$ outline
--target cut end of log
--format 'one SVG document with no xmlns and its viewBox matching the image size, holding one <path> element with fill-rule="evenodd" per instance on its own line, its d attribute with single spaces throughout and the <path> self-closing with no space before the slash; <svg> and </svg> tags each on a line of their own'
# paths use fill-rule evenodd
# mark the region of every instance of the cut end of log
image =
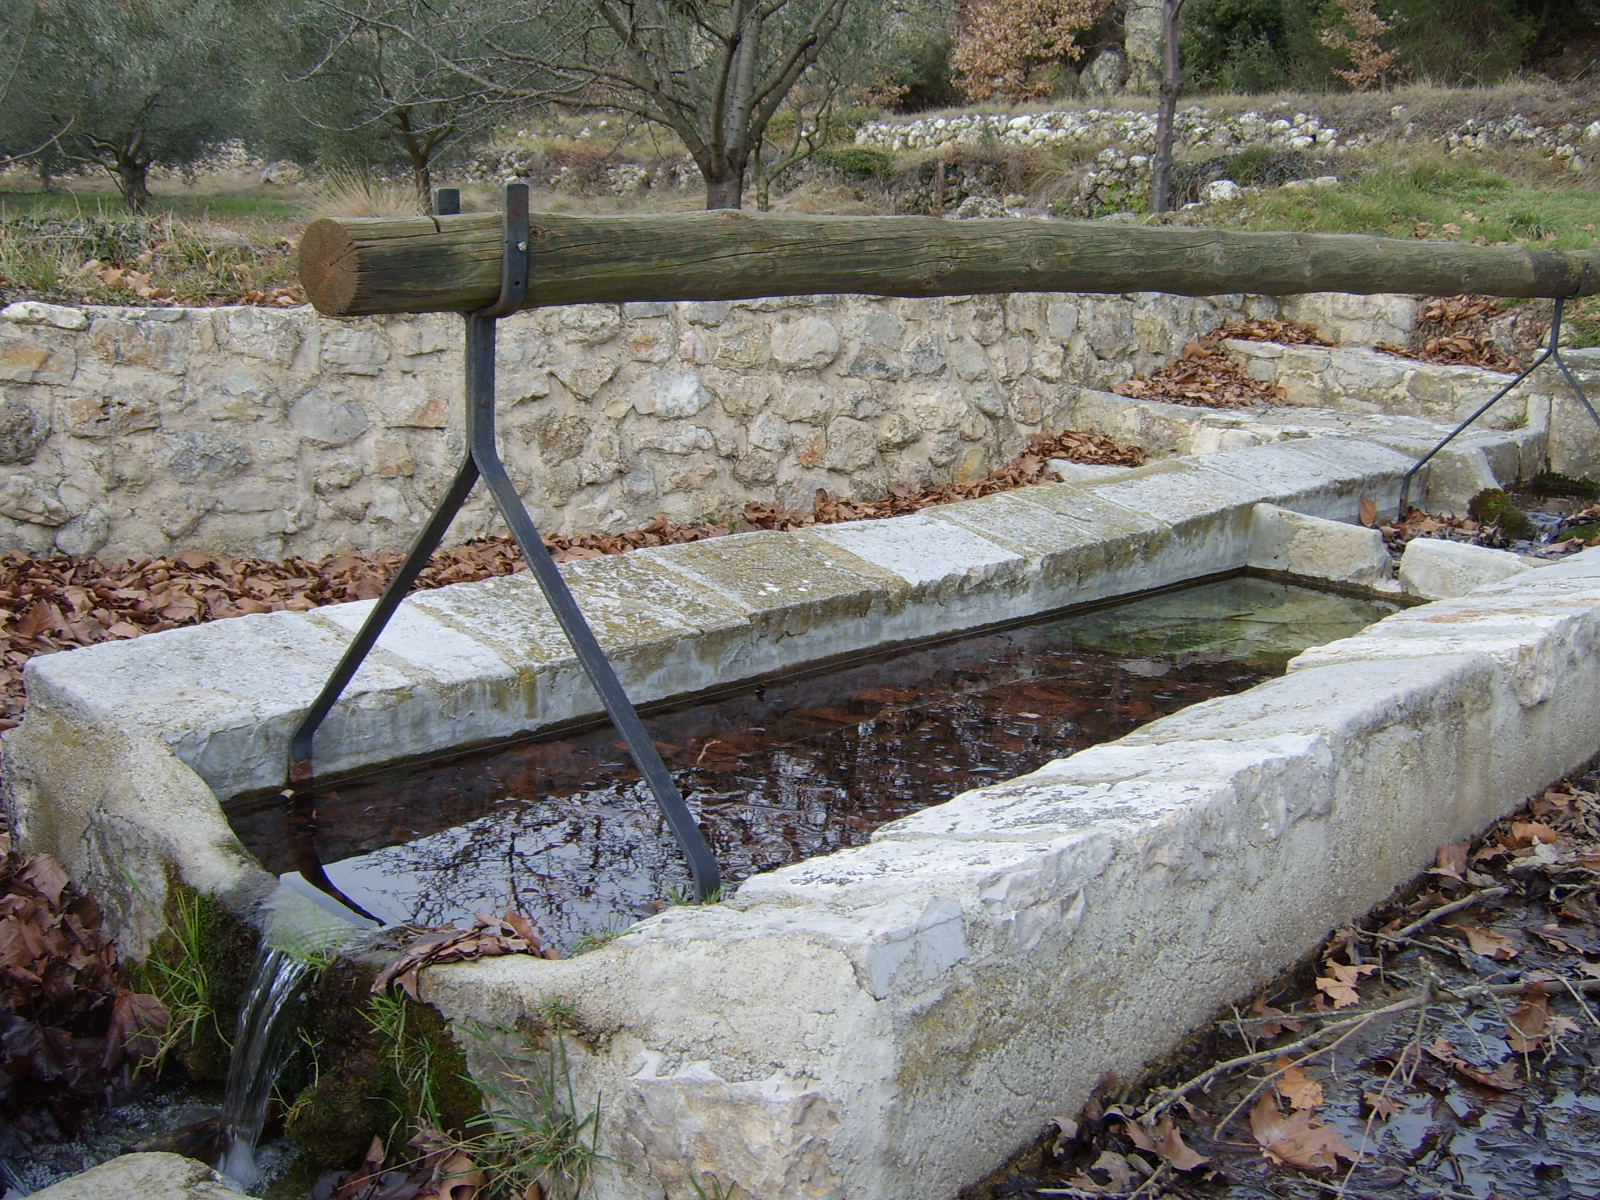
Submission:
<svg viewBox="0 0 1600 1200">
<path fill-rule="evenodd" d="M 324 218 L 313 221 L 307 226 L 300 240 L 298 271 L 308 299 L 319 313 L 328 316 L 342 316 L 351 314 L 357 291 L 356 249 L 346 224 L 336 220 Z"/>
</svg>

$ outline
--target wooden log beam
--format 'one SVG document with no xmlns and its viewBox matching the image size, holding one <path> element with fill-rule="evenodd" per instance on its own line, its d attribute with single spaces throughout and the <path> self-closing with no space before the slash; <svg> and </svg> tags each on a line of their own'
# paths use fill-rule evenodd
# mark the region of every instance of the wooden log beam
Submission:
<svg viewBox="0 0 1600 1200">
<path fill-rule="evenodd" d="M 924 217 L 845 217 L 754 214 L 726 211 L 620 216 L 533 215 L 530 227 L 528 307 L 595 302 L 709 300 L 829 293 L 919 297 L 1000 292 L 1162 292 L 1184 295 L 1346 293 L 1478 294 L 1505 297 L 1567 297 L 1600 292 L 1600 251 L 1561 251 L 1344 235 L 1135 226 L 1025 219 L 953 221 Z M 436 311 L 471 311 L 497 299 L 501 267 L 501 219 L 497 213 L 435 218 L 315 220 L 300 243 L 300 273 L 309 298 L 322 314 L 341 316 Z"/>
</svg>

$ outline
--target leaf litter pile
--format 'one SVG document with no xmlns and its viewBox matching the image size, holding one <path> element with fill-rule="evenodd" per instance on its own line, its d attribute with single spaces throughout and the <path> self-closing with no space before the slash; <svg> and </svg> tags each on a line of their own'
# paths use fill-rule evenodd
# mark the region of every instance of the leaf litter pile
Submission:
<svg viewBox="0 0 1600 1200">
<path fill-rule="evenodd" d="M 1251 377 L 1244 366 L 1220 344 L 1228 339 L 1296 345 L 1332 346 L 1332 342 L 1308 325 L 1275 319 L 1254 318 L 1216 326 L 1200 339 L 1185 346 L 1177 360 L 1147 375 L 1138 374 L 1110 388 L 1115 394 L 1194 407 L 1225 408 L 1246 408 L 1282 404 L 1282 389 Z"/>
<path fill-rule="evenodd" d="M 1506 1200 L 1600 1197 L 1600 796 L 1600 773 L 1550 788 L 1474 843 L 1445 844 L 1422 879 L 1353 926 L 1335 932 L 1309 966 L 1275 982 L 1206 1030 L 1170 1061 L 1155 1087 L 1125 1088 L 1109 1077 L 1078 1116 L 1057 1120 L 1055 1136 L 1037 1150 L 1035 1162 L 995 1190 L 995 1195 L 1093 1200 L 1255 1200 L 1317 1197 Z"/>
<path fill-rule="evenodd" d="M 25 855 L 9 852 L 6 835 L 0 833 L 0 1163 L 27 1157 L 33 1147 L 76 1132 L 90 1109 L 129 1090 L 135 1068 L 155 1056 L 168 1019 L 156 997 L 131 991 L 93 897 L 76 893 L 60 865 L 48 855 Z"/>
<path fill-rule="evenodd" d="M 1380 341 L 1373 348 L 1391 356 L 1444 365 L 1465 365 L 1504 374 L 1516 374 L 1526 366 L 1549 328 L 1542 311 L 1526 306 L 1510 308 L 1495 300 L 1484 296 L 1459 295 L 1433 298 L 1419 312 L 1413 329 L 1404 346 Z"/>
<path fill-rule="evenodd" d="M 281 560 L 221 557 L 190 551 L 111 566 L 93 558 L 35 557 L 13 550 L 0 552 L 0 731 L 19 723 L 24 705 L 22 670 L 29 657 L 239 615 L 285 610 L 298 611 L 377 596 L 401 562 L 401 554 L 385 552 L 336 554 L 317 560 L 291 557 Z M 1143 452 L 1099 435 L 1068 430 L 1055 435 L 1034 435 L 1027 450 L 992 474 L 978 480 L 918 490 L 898 487 L 878 502 L 834 499 L 819 489 L 812 511 L 802 512 L 753 503 L 746 506 L 745 521 L 751 529 L 780 529 L 905 514 L 933 505 L 1047 481 L 1051 458 L 1091 464 L 1137 466 Z M 544 537 L 556 561 L 597 557 L 638 548 L 686 542 L 729 533 L 729 526 L 702 523 L 675 525 L 659 517 L 641 529 L 616 534 Z M 419 590 L 523 570 L 522 558 L 510 536 L 499 536 L 436 552 L 416 585 Z"/>
</svg>

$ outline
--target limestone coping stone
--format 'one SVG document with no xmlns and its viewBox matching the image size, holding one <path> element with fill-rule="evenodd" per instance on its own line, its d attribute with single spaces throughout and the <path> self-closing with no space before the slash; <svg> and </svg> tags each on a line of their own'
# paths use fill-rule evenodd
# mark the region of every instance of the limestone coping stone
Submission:
<svg viewBox="0 0 1600 1200">
<path fill-rule="evenodd" d="M 1515 553 L 1441 539 L 1417 538 L 1407 543 L 1399 564 L 1399 577 L 1402 587 L 1411 594 L 1430 600 L 1458 597 L 1486 584 L 1508 578 L 1533 568 L 1533 563 Z"/>
<path fill-rule="evenodd" d="M 1033 486 L 978 499 L 938 506 L 927 511 L 932 519 L 953 524 L 1022 556 L 1028 564 L 1033 586 L 1027 600 L 1037 611 L 1079 600 L 1089 601 L 1147 586 L 1158 586 L 1167 569 L 1162 565 L 1171 536 L 1165 524 L 1104 499 L 1097 488 L 1061 484 Z"/>
<path fill-rule="evenodd" d="M 244 1194 L 228 1186 L 214 1169 L 201 1162 L 177 1154 L 161 1152 L 143 1152 L 122 1155 L 32 1194 L 34 1200 L 194 1200 L 241 1200 Z"/>
<path fill-rule="evenodd" d="M 1470 834 L 1590 756 L 1600 736 L 1600 682 L 1586 666 L 1600 647 L 1600 553 L 1591 552 L 1446 604 L 1399 613 L 1249 692 L 1196 705 L 1129 735 L 884 826 L 868 845 L 753 877 L 716 909 L 671 912 L 637 925 L 605 949 L 562 963 L 497 960 L 428 972 L 424 993 L 454 1020 L 513 1023 L 555 997 L 574 1007 L 581 1085 L 609 1098 L 603 1121 L 619 1164 L 600 1181 L 599 1195 L 636 1200 L 709 1173 L 752 1194 L 885 1200 L 952 1196 L 1040 1130 L 1052 1114 L 1081 1102 L 1103 1070 L 1132 1075 L 1224 1004 L 1309 950 L 1331 927 L 1364 911 L 1431 861 L 1437 843 Z M 1398 640 L 1433 643 L 1434 653 L 1393 663 L 1387 649 Z M 711 1136 L 737 1119 L 738 1139 Z"/>
<path fill-rule="evenodd" d="M 1382 535 L 1377 529 L 1321 519 L 1269 504 L 1257 507 L 1252 520 L 1249 565 L 1255 569 L 1280 572 L 1297 577 L 1344 583 L 1376 590 L 1399 589 L 1393 578 L 1393 565 Z"/>
<path fill-rule="evenodd" d="M 1251 408 L 1247 412 L 1190 407 L 1155 400 L 1128 398 L 1083 387 L 1069 406 L 1067 419 L 1080 426 L 1134 441 L 1156 452 L 1181 455 L 1206 454 L 1213 461 L 1219 453 L 1286 441 L 1302 447 L 1315 443 L 1317 453 L 1331 441 L 1346 440 L 1385 447 L 1397 452 L 1398 474 L 1387 463 L 1376 472 L 1382 477 L 1399 476 L 1451 432 L 1453 426 L 1406 413 L 1337 411 L 1302 407 Z M 1468 500 L 1480 490 L 1534 475 L 1543 467 L 1547 448 L 1546 424 L 1531 422 L 1524 427 L 1505 429 L 1471 426 L 1420 472 L 1411 502 L 1434 510 L 1464 513 Z M 1386 509 L 1395 494 L 1382 487 L 1373 496 Z"/>
</svg>

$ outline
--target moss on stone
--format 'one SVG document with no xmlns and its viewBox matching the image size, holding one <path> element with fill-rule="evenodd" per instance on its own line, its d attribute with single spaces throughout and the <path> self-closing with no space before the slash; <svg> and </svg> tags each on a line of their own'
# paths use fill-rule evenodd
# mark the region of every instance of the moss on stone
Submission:
<svg viewBox="0 0 1600 1200">
<path fill-rule="evenodd" d="M 403 1021 L 386 1023 L 374 1020 L 370 1007 L 373 972 L 371 965 L 340 960 L 324 973 L 312 995 L 307 1033 L 316 1058 L 312 1080 L 298 1091 L 286 1115 L 286 1130 L 313 1158 L 325 1162 L 348 1162 L 360 1157 L 375 1136 L 383 1137 L 430 1122 L 446 1130 L 461 1130 L 482 1108 L 481 1095 L 469 1076 L 465 1058 L 440 1014 L 430 1006 L 395 995 L 388 1002 L 402 1006 Z"/>
<path fill-rule="evenodd" d="M 1505 537 L 1515 540 L 1526 540 L 1534 538 L 1536 530 L 1532 520 L 1505 491 L 1495 488 L 1482 490 L 1470 499 L 1468 509 L 1469 516 L 1483 526 L 1494 525 Z"/>
<path fill-rule="evenodd" d="M 1588 500 L 1600 499 L 1600 483 L 1573 477 L 1554 471 L 1546 470 L 1534 476 L 1521 489 L 1533 495 L 1544 497 L 1564 497 Z"/>
<path fill-rule="evenodd" d="M 193 1080 L 219 1082 L 226 1078 L 232 1053 L 231 1037 L 250 979 L 260 935 L 223 905 L 215 896 L 200 892 L 182 880 L 173 864 L 167 864 L 162 917 L 165 929 L 153 944 L 145 961 L 133 970 L 135 984 L 160 998 L 171 1019 L 181 1023 L 169 1051 Z"/>
</svg>

